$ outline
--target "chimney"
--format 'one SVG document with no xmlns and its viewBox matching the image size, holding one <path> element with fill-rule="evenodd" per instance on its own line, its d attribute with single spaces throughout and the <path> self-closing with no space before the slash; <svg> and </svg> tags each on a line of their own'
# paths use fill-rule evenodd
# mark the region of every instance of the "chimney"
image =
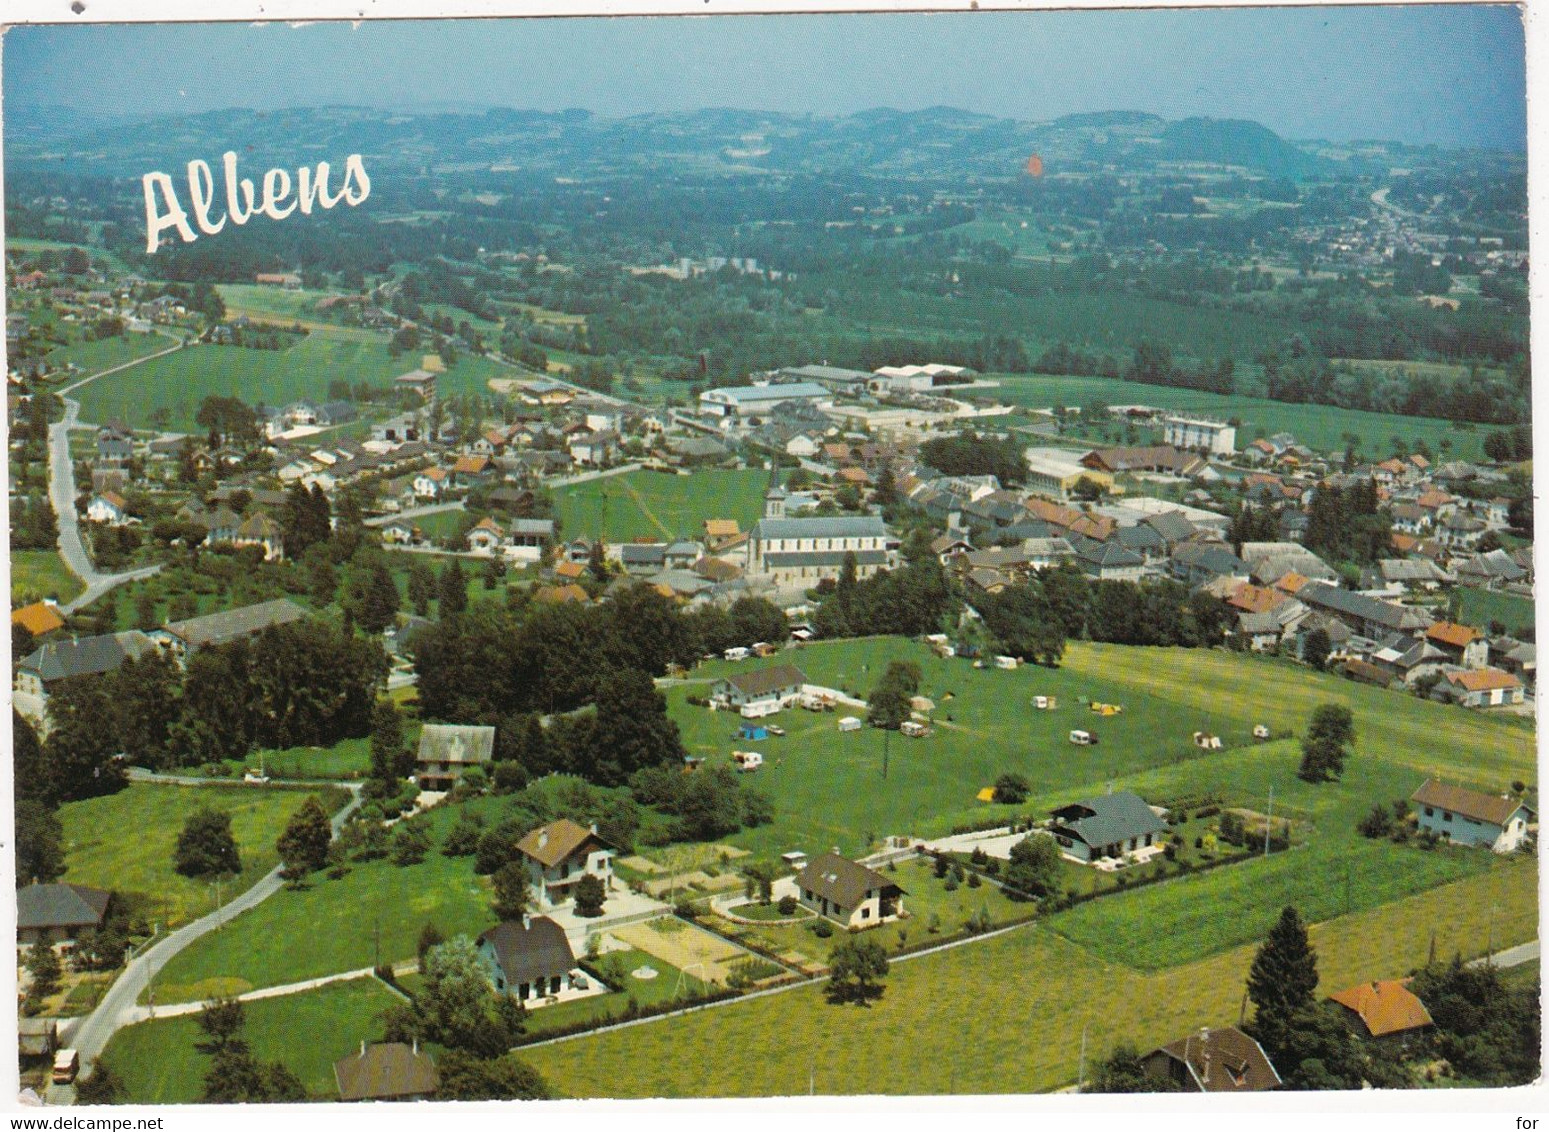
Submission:
<svg viewBox="0 0 1549 1132">
<path fill-rule="evenodd" d="M 589 826 L 589 830 L 592 835 L 597 835 L 598 829 L 596 822 L 592 822 Z"/>
<path fill-rule="evenodd" d="M 412 1051 L 414 1055 L 418 1056 L 418 1040 L 416 1035 L 412 1041 Z"/>
<path fill-rule="evenodd" d="M 366 1056 L 367 1042 L 364 1040 L 361 1041 L 360 1056 L 362 1059 Z"/>
<path fill-rule="evenodd" d="M 1210 1032 L 1208 1027 L 1202 1027 L 1200 1033 L 1202 1065 L 1202 1084 L 1208 1085 L 1210 1078 L 1210 1071 L 1211 1057 L 1208 1046 L 1208 1041 Z"/>
<path fill-rule="evenodd" d="M 540 831 L 537 843 L 538 847 L 540 850 L 546 847 L 549 839 L 547 828 Z"/>
<path fill-rule="evenodd" d="M 522 916 L 522 920 L 524 931 L 531 929 L 531 917 L 525 910 Z"/>
</svg>

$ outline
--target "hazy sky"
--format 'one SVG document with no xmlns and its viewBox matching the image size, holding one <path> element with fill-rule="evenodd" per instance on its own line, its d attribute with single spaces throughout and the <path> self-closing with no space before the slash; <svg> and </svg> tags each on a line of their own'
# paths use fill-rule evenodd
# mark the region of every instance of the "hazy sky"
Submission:
<svg viewBox="0 0 1549 1132">
<path fill-rule="evenodd" d="M 1440 6 L 1210 10 L 464 21 L 288 26 L 215 25 L 17 28 L 3 42 L 4 97 L 19 103 L 65 103 L 123 112 L 194 112 L 235 106 L 261 109 L 324 103 L 399 106 L 463 103 L 546 109 L 581 107 L 611 116 L 718 106 L 837 114 L 881 105 L 909 109 L 944 104 L 1000 116 L 1036 120 L 1084 110 L 1143 109 L 1171 118 L 1195 115 L 1257 119 L 1287 137 L 1368 138 L 1521 148 L 1525 143 L 1524 29 L 1515 7 Z"/>
</svg>

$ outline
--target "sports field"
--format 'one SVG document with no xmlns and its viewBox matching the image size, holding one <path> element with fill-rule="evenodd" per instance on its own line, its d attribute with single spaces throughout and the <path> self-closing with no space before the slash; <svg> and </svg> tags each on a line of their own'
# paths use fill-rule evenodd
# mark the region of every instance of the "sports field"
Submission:
<svg viewBox="0 0 1549 1132">
<path fill-rule="evenodd" d="M 738 470 L 710 469 L 683 476 L 652 471 L 638 471 L 554 489 L 565 538 L 602 535 L 606 541 L 659 540 L 702 537 L 704 518 L 735 518 L 745 531 L 762 515 L 762 499 L 769 482 L 769 472 L 754 469 Z"/>
<path fill-rule="evenodd" d="M 1391 437 L 1400 436 L 1408 446 L 1422 439 L 1435 456 L 1443 451 L 1442 440 L 1448 441 L 1450 458 L 1467 460 L 1482 459 L 1482 443 L 1490 428 L 1431 418 L 1373 413 L 1322 405 L 1293 404 L 1239 395 L 1224 395 L 1096 377 L 988 374 L 1001 388 L 983 392 L 992 400 L 1038 408 L 1060 405 L 1077 408 L 1096 399 L 1108 404 L 1145 404 L 1171 410 L 1196 413 L 1220 420 L 1241 419 L 1236 439 L 1239 449 L 1252 441 L 1260 428 L 1268 435 L 1284 431 L 1292 433 L 1298 441 L 1320 452 L 1343 452 L 1346 432 L 1362 437 L 1361 455 L 1381 459 L 1391 453 Z"/>
<path fill-rule="evenodd" d="M 999 937 L 893 965 L 882 999 L 868 1009 L 829 1006 L 820 987 L 807 987 L 619 1031 L 525 1051 L 523 1055 L 562 1091 L 573 1096 L 662 1097 L 770 1096 L 806 1093 L 894 1095 L 1045 1092 L 1075 1083 L 1083 1030 L 1087 1030 L 1087 1067 L 1123 1039 L 1149 1049 L 1199 1027 L 1236 1023 L 1256 942 L 1151 974 L 1103 959 L 1058 934 L 1058 921 L 1018 929 Z M 1475 878 L 1311 928 L 1324 994 L 1369 979 L 1393 977 L 1424 963 L 1435 939 L 1436 955 L 1478 954 L 1492 936 L 1497 948 L 1533 938 L 1536 930 L 1535 863 L 1518 858 Z M 757 1050 L 757 1057 L 729 1056 L 728 1050 Z M 1139 894 L 1107 898 L 1121 906 Z"/>
</svg>

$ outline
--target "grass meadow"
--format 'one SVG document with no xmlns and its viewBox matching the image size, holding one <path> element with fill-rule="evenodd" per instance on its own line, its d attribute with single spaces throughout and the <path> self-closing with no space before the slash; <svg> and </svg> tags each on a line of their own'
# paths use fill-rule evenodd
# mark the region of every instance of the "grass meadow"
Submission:
<svg viewBox="0 0 1549 1132">
<path fill-rule="evenodd" d="M 1124 1039 L 1148 1049 L 1199 1027 L 1237 1023 L 1256 941 L 1196 961 L 1149 973 L 1104 959 L 1039 923 L 984 941 L 893 964 L 882 999 L 868 1009 L 829 1006 L 816 986 L 523 1052 L 564 1093 L 576 1096 L 645 1097 L 775 1096 L 805 1093 L 810 1083 L 819 1094 L 1043 1093 L 1073 1084 L 1077 1078 L 1082 1029 L 1087 1028 L 1087 1065 Z M 1533 938 L 1536 931 L 1536 867 L 1519 858 L 1481 875 L 1311 928 L 1324 994 L 1364 980 L 1400 975 L 1424 963 L 1433 946 L 1437 955 L 1478 954 L 1492 935 L 1497 948 Z M 1112 898 L 1117 905 L 1136 898 L 1131 894 Z M 730 1056 L 732 1051 L 757 1051 L 757 1056 Z"/>
<path fill-rule="evenodd" d="M 1489 591 L 1471 587 L 1460 587 L 1457 591 L 1461 605 L 1460 619 L 1468 625 L 1486 626 L 1492 621 L 1501 621 L 1510 633 L 1533 630 L 1535 626 L 1535 604 L 1532 599 L 1509 593 Z"/>
<path fill-rule="evenodd" d="M 1363 456 L 1380 459 L 1391 453 L 1391 437 L 1401 436 L 1407 445 L 1423 439 L 1434 455 L 1441 452 L 1441 442 L 1447 439 L 1453 459 L 1479 460 L 1488 426 L 1463 425 L 1440 419 L 1373 413 L 1321 405 L 1288 403 L 1234 394 L 1226 395 L 1130 382 L 1112 378 L 997 374 L 988 377 L 1000 383 L 1000 389 L 985 391 L 989 399 L 1041 409 L 1058 404 L 1076 408 L 1095 399 L 1110 404 L 1144 404 L 1172 410 L 1197 413 L 1223 420 L 1236 417 L 1243 422 L 1236 435 L 1239 449 L 1252 441 L 1260 428 L 1266 435 L 1286 431 L 1316 451 L 1343 452 L 1346 432 L 1360 436 Z"/>
<path fill-rule="evenodd" d="M 12 550 L 10 554 L 10 574 L 11 600 L 13 607 L 31 603 L 46 597 L 53 597 L 62 602 L 67 602 L 80 594 L 84 588 L 80 580 L 70 571 L 57 551 L 31 550 Z"/>
<path fill-rule="evenodd" d="M 338 1100 L 333 1063 L 359 1049 L 361 1040 L 379 1040 L 383 1029 L 376 1017 L 400 999 L 380 981 L 369 977 L 329 985 L 301 993 L 246 1003 L 243 1036 L 260 1062 L 281 1061 L 298 1076 L 313 1100 Z M 203 1080 L 211 1060 L 194 1047 L 205 1038 L 193 1014 L 143 1021 L 116 1032 L 102 1055 L 124 1083 L 124 1101 L 137 1104 L 196 1103 L 203 1092 Z"/>
<path fill-rule="evenodd" d="M 191 787 L 136 782 L 116 794 L 65 804 L 58 810 L 63 828 L 67 882 L 113 890 L 132 901 L 148 919 L 174 926 L 213 911 L 215 894 L 211 883 L 178 875 L 173 868 L 174 848 L 187 816 L 205 805 L 232 814 L 232 830 L 241 858 L 242 874 L 222 883 L 223 900 L 254 884 L 279 862 L 275 844 L 287 821 L 308 795 L 303 791 L 225 786 Z"/>
</svg>

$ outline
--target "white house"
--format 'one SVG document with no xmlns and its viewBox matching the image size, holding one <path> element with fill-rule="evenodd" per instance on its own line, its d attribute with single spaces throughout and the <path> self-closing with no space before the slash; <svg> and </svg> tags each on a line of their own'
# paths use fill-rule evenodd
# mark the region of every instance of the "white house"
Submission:
<svg viewBox="0 0 1549 1132">
<path fill-rule="evenodd" d="M 1512 852 L 1521 844 L 1528 832 L 1528 824 L 1535 815 L 1522 801 L 1507 795 L 1491 795 L 1429 779 L 1410 797 L 1420 827 L 1453 842 L 1466 845 L 1486 845 L 1498 853 Z"/>
<path fill-rule="evenodd" d="M 902 889 L 885 875 L 833 853 L 825 853 L 812 860 L 795 879 L 800 903 L 815 912 L 850 928 L 866 928 L 899 918 L 903 914 Z"/>
<path fill-rule="evenodd" d="M 1231 455 L 1235 453 L 1235 427 L 1226 423 L 1203 418 L 1176 416 L 1163 417 L 1163 443 L 1187 450 L 1201 450 L 1218 455 Z"/>
<path fill-rule="evenodd" d="M 573 903 L 575 886 L 584 875 L 596 876 L 607 890 L 614 889 L 614 876 L 611 863 L 616 851 L 597 834 L 595 825 L 587 829 L 568 819 L 561 819 L 531 832 L 518 842 L 517 848 L 526 865 L 529 885 L 537 908 L 546 910 Z"/>
<path fill-rule="evenodd" d="M 416 474 L 413 481 L 413 487 L 416 497 L 424 499 L 435 499 L 440 497 L 449 486 L 450 474 L 445 468 L 431 467 Z"/>
<path fill-rule="evenodd" d="M 88 505 L 86 514 L 89 521 L 119 526 L 126 525 L 131 521 L 126 501 L 115 492 L 108 491 L 94 497 Z"/>
<path fill-rule="evenodd" d="M 1450 671 L 1445 674 L 1449 692 L 1456 701 L 1466 707 L 1488 707 L 1521 704 L 1524 698 L 1524 688 L 1519 678 L 1498 669 L 1487 667 L 1479 670 L 1459 671 Z"/>
<path fill-rule="evenodd" d="M 707 390 L 700 395 L 700 414 L 724 418 L 759 415 L 767 415 L 775 406 L 788 401 L 804 401 L 814 403 L 831 398 L 832 394 L 822 386 L 812 382 L 758 385 L 741 387 L 726 387 Z"/>
<path fill-rule="evenodd" d="M 756 707 L 772 706 L 779 708 L 788 707 L 799 701 L 806 678 L 802 670 L 791 664 L 780 664 L 769 667 L 735 674 L 717 681 L 712 687 L 711 700 L 732 709 L 740 710 L 750 705 Z"/>
</svg>

